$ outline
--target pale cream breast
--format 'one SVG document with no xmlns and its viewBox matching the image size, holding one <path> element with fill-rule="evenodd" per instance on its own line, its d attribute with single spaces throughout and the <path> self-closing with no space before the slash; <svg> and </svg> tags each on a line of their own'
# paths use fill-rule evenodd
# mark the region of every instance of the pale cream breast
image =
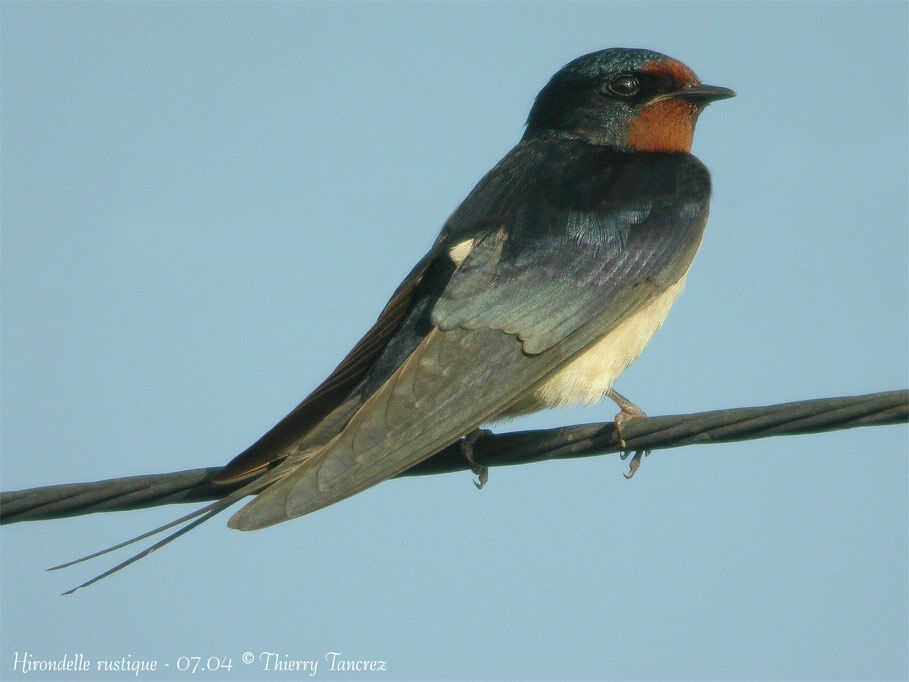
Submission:
<svg viewBox="0 0 909 682">
<path fill-rule="evenodd" d="M 593 344 L 589 348 L 567 363 L 502 413 L 499 417 L 510 417 L 553 406 L 576 403 L 590 404 L 601 400 L 624 370 L 635 361 L 665 321 L 672 306 L 684 287 L 687 274 L 643 308 L 622 322 L 607 335 Z M 448 254 L 456 266 L 460 265 L 470 253 L 475 243 L 475 239 L 467 239 L 452 247 Z"/>
<path fill-rule="evenodd" d="M 647 305 L 614 328 L 609 334 L 593 344 L 585 351 L 563 366 L 558 371 L 535 387 L 532 392 L 511 406 L 501 416 L 514 416 L 548 407 L 573 403 L 593 403 L 602 399 L 622 372 L 638 357 L 668 316 L 669 311 L 684 287 L 686 277 L 682 277 L 678 282 L 671 286 Z"/>
</svg>

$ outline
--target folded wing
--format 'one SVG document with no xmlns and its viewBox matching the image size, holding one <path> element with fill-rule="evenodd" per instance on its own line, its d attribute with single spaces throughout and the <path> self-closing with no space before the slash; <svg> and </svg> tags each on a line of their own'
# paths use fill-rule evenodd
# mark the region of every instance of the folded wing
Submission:
<svg viewBox="0 0 909 682">
<path fill-rule="evenodd" d="M 371 349 L 368 366 L 359 368 L 329 412 L 272 457 L 260 494 L 231 519 L 230 526 L 246 530 L 264 527 L 317 509 L 354 494 L 409 468 L 499 414 L 535 385 L 684 276 L 699 245 L 707 215 L 709 176 L 699 161 L 686 154 L 623 154 L 562 138 L 524 140 L 484 178 L 447 223 L 431 252 L 397 292 L 407 291 L 407 300 L 390 325 L 386 314 L 359 344 Z M 450 247 L 472 239 L 472 249 L 458 266 L 447 257 Z M 307 400 L 295 412 L 306 413 Z"/>
</svg>

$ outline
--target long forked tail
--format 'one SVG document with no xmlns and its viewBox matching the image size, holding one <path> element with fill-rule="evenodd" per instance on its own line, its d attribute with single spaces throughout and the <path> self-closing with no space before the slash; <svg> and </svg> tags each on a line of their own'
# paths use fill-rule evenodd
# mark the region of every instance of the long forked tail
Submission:
<svg viewBox="0 0 909 682">
<path fill-rule="evenodd" d="M 269 480 L 254 480 L 226 486 L 211 483 L 211 476 L 221 468 L 211 468 L 178 472 L 45 487 L 0 493 L 0 520 L 3 524 L 29 520 L 50 519 L 102 511 L 130 510 L 181 502 L 216 501 L 164 525 L 108 548 L 48 569 L 57 570 L 109 553 L 180 525 L 185 525 L 159 541 L 108 570 L 64 593 L 69 594 L 111 575 L 169 543 L 214 516 L 244 497 L 268 485 Z"/>
<path fill-rule="evenodd" d="M 63 595 L 68 595 L 83 587 L 88 586 L 116 572 L 141 559 L 156 550 L 162 547 L 216 515 L 243 497 L 248 493 L 244 489 L 233 493 L 213 503 L 164 525 L 123 542 L 74 560 L 46 569 L 50 571 L 65 568 L 103 555 L 147 538 L 186 522 L 186 525 L 145 549 L 104 572 L 63 593 Z"/>
<path fill-rule="evenodd" d="M 248 495 L 257 493 L 283 476 L 285 472 L 269 471 L 254 479 L 228 484 L 216 484 L 211 480 L 223 467 L 211 467 L 160 474 L 143 475 L 89 482 L 48 486 L 0 493 L 0 524 L 55 519 L 98 512 L 125 511 L 177 503 L 214 502 L 155 529 L 102 550 L 48 569 L 57 570 L 101 556 L 184 524 L 168 536 L 101 574 L 64 593 L 69 594 L 82 587 L 90 585 L 135 562 L 176 539 Z M 451 446 L 431 459 L 400 475 L 409 476 L 460 470 L 465 468 L 462 451 L 457 447 Z"/>
</svg>

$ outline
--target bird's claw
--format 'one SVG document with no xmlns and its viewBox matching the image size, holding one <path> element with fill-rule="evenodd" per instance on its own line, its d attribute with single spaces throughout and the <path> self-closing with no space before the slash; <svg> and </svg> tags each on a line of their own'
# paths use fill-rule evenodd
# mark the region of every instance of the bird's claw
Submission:
<svg viewBox="0 0 909 682">
<path fill-rule="evenodd" d="M 639 450 L 634 452 L 634 454 L 629 464 L 629 471 L 623 474 L 625 478 L 630 480 L 638 469 L 640 465 L 643 456 L 649 456 L 651 450 Z M 629 451 L 625 451 L 619 457 L 624 461 L 632 453 Z"/>
<path fill-rule="evenodd" d="M 461 448 L 465 458 L 471 466 L 471 470 L 478 478 L 473 482 L 477 489 L 482 489 L 488 481 L 488 466 L 477 463 L 473 458 L 473 446 L 479 437 L 485 435 L 489 435 L 491 431 L 484 429 L 476 429 L 461 439 Z"/>
</svg>

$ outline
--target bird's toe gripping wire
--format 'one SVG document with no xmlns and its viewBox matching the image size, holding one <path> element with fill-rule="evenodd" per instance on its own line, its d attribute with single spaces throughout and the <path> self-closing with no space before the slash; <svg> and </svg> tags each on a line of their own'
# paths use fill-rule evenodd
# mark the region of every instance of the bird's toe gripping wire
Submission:
<svg viewBox="0 0 909 682">
<path fill-rule="evenodd" d="M 651 452 L 650 450 L 635 450 L 631 460 L 629 463 L 629 468 L 627 472 L 622 475 L 627 479 L 631 479 L 639 467 L 643 456 L 649 456 Z M 628 456 L 632 454 L 631 451 L 625 451 L 620 454 L 620 458 L 624 461 Z"/>
<path fill-rule="evenodd" d="M 638 406 L 611 388 L 606 395 L 615 402 L 621 410 L 615 417 L 614 421 L 616 433 L 620 447 L 623 451 L 620 457 L 623 461 L 633 453 L 627 447 L 623 434 L 624 425 L 629 421 L 646 415 Z M 650 454 L 651 450 L 635 450 L 629 465 L 629 470 L 623 475 L 627 479 L 631 479 L 639 468 L 642 458 Z"/>
<path fill-rule="evenodd" d="M 482 436 L 491 434 L 492 432 L 486 429 L 476 428 L 460 440 L 460 445 L 465 458 L 471 466 L 471 470 L 478 478 L 473 482 L 477 489 L 482 489 L 488 481 L 488 467 L 475 461 L 473 457 L 473 447 L 477 440 Z"/>
</svg>

